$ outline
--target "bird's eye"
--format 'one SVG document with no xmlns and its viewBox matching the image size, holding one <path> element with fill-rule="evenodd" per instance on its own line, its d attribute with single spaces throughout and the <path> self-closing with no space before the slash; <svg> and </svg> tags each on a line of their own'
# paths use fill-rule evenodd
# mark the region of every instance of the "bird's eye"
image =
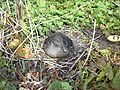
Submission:
<svg viewBox="0 0 120 90">
<path fill-rule="evenodd" d="M 55 39 L 56 42 L 59 42 L 59 39 Z"/>
<path fill-rule="evenodd" d="M 59 43 L 59 39 L 56 39 L 52 42 L 56 45 L 60 44 Z"/>
</svg>

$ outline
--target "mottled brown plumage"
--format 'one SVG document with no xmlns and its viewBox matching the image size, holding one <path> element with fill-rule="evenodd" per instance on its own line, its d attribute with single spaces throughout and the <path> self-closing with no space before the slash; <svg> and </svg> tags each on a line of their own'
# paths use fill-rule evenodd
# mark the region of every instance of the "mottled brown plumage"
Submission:
<svg viewBox="0 0 120 90">
<path fill-rule="evenodd" d="M 54 58 L 65 58 L 71 55 L 71 53 L 73 53 L 74 48 L 73 43 L 71 39 L 65 35 L 59 32 L 58 32 L 54 34 L 45 39 L 43 46 L 43 48 L 46 54 L 51 57 Z"/>
</svg>

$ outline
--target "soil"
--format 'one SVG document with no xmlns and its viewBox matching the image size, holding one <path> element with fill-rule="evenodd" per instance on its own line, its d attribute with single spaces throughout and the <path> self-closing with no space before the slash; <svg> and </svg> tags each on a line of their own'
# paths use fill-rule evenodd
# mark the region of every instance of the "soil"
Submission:
<svg viewBox="0 0 120 90">
<path fill-rule="evenodd" d="M 100 49 L 104 49 L 110 47 L 111 48 L 113 52 L 120 52 L 120 42 L 111 42 L 107 40 L 107 36 L 106 38 L 104 34 L 101 33 L 103 32 L 99 29 L 96 29 L 95 37 L 99 37 L 95 40 L 99 45 L 100 47 Z M 87 29 L 82 32 L 86 35 L 84 36 L 86 36 L 90 39 L 92 39 L 92 36 L 93 30 L 89 30 Z"/>
</svg>

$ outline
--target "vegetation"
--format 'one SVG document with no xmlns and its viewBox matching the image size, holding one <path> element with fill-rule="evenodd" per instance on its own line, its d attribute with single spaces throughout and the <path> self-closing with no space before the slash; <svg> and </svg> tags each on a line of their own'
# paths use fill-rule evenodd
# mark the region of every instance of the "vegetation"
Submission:
<svg viewBox="0 0 120 90">
<path fill-rule="evenodd" d="M 96 32 L 100 31 L 100 35 L 107 37 L 111 35 L 120 35 L 120 0 L 106 0 L 108 1 L 102 0 L 13 0 L 0 0 L 0 14 L 1 14 L 0 19 L 1 19 L 0 24 L 0 37 L 1 41 L 0 50 L 0 90 L 17 90 L 19 87 L 19 90 L 27 90 L 28 88 L 31 90 L 38 88 L 48 90 L 83 90 L 113 90 L 111 89 L 120 90 L 120 67 L 119 69 L 120 61 L 120 50 L 116 51 L 112 50 L 110 47 L 101 49 L 97 48 L 91 51 L 87 65 L 83 66 L 85 60 L 80 61 L 75 65 L 75 69 L 71 71 L 67 78 L 65 78 L 61 75 L 59 70 L 57 71 L 53 69 L 48 74 L 49 66 L 43 65 L 43 61 L 37 61 L 37 64 L 35 64 L 36 60 L 32 61 L 26 60 L 35 56 L 37 49 L 35 48 L 40 48 L 39 44 L 40 40 L 37 38 L 42 38 L 49 35 L 59 29 L 61 30 L 63 27 L 67 27 L 73 32 L 75 28 L 79 32 L 83 32 L 87 29 L 92 30 L 95 22 L 96 26 Z M 93 46 L 99 46 L 99 44 L 94 41 Z M 75 75 L 74 72 L 80 74 L 73 78 L 70 78 Z M 90 48 L 87 48 L 88 53 L 89 52 Z M 16 86 L 15 82 L 19 82 Z M 25 84 L 30 82 L 30 85 Z M 31 52 L 34 50 L 36 52 Z M 119 45 L 119 41 L 117 45 Z M 10 83 L 12 80 L 12 84 Z"/>
</svg>

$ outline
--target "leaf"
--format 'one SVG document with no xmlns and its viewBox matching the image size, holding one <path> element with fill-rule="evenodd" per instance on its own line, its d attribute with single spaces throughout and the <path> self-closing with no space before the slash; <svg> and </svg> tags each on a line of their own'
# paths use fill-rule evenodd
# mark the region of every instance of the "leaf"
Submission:
<svg viewBox="0 0 120 90">
<path fill-rule="evenodd" d="M 61 83 L 63 90 L 72 90 L 72 86 L 68 85 L 70 84 L 66 82 L 61 82 Z"/>
<path fill-rule="evenodd" d="M 44 76 L 43 79 L 43 84 L 47 84 L 47 76 Z"/>
<path fill-rule="evenodd" d="M 9 25 L 14 26 L 15 22 L 14 23 L 14 18 L 8 14 L 7 15 L 7 24 L 11 24 Z"/>
<path fill-rule="evenodd" d="M 27 47 L 20 49 L 16 50 L 18 51 L 14 54 L 16 54 L 16 56 L 27 59 L 30 58 L 31 58 L 35 55 L 31 52 L 33 51 L 29 48 L 25 48 Z"/>
<path fill-rule="evenodd" d="M 78 11 L 77 14 L 79 16 L 83 16 L 85 13 L 86 12 Z"/>
<path fill-rule="evenodd" d="M 63 12 L 56 9 L 54 9 L 50 11 L 52 15 L 53 14 L 62 15 L 65 14 Z"/>
<path fill-rule="evenodd" d="M 72 86 L 68 85 L 70 84 L 66 82 L 62 82 L 57 80 L 55 82 L 51 83 L 47 90 L 72 90 Z"/>
<path fill-rule="evenodd" d="M 63 3 L 63 5 L 65 8 L 69 7 L 73 5 L 73 2 L 71 1 L 67 1 Z"/>
<path fill-rule="evenodd" d="M 11 85 L 7 86 L 6 86 L 4 90 L 17 90 L 15 86 Z"/>
<path fill-rule="evenodd" d="M 45 0 L 37 0 L 37 2 L 38 6 L 43 7 L 47 6 L 46 5 L 46 4 Z"/>
<path fill-rule="evenodd" d="M 27 0 L 28 9 L 31 10 L 32 7 L 31 6 L 30 0 Z"/>
<path fill-rule="evenodd" d="M 103 35 L 104 33 L 107 38 L 110 34 L 111 33 L 107 30 L 103 30 Z"/>
<path fill-rule="evenodd" d="M 85 79 L 85 84 L 84 82 L 83 90 L 87 90 L 88 80 L 89 79 Z"/>
<path fill-rule="evenodd" d="M 112 52 L 110 48 L 106 48 L 106 49 L 99 50 L 99 51 L 103 56 L 107 56 L 105 55 L 109 56 Z"/>
<path fill-rule="evenodd" d="M 15 49 L 20 45 L 21 41 L 18 39 L 12 39 L 14 40 L 10 42 L 8 46 L 10 47 L 8 48 Z"/>
<path fill-rule="evenodd" d="M 114 75 L 112 67 L 110 63 L 107 63 L 106 67 L 107 71 L 107 72 L 106 76 L 110 79 L 108 80 L 112 80 Z"/>
<path fill-rule="evenodd" d="M 109 61 L 100 73 L 98 78 L 97 76 L 97 81 L 101 81 L 106 75 L 110 81 L 111 80 L 112 80 L 114 75 L 112 67 L 110 64 L 110 63 Z"/>
<path fill-rule="evenodd" d="M 112 81 L 112 87 L 117 90 L 120 90 L 120 71 L 119 69 Z"/>
<path fill-rule="evenodd" d="M 23 28 L 24 30 L 23 31 L 26 36 L 28 36 L 30 32 L 28 29 L 27 25 L 24 21 L 24 19 L 21 19 L 19 23 Z"/>
<path fill-rule="evenodd" d="M 11 85 L 13 84 L 5 80 L 1 81 L 0 82 L 0 90 L 16 90 L 16 87 L 13 85 Z"/>
<path fill-rule="evenodd" d="M 5 81 L 0 81 L 0 88 L 6 87 L 5 86 L 7 82 Z"/>
<path fill-rule="evenodd" d="M 4 66 L 5 64 L 6 66 L 6 60 L 2 58 L 0 60 L 0 68 Z"/>
<path fill-rule="evenodd" d="M 51 83 L 47 90 L 60 90 L 60 88 L 62 88 L 61 83 L 60 81 L 56 80 L 55 82 Z M 62 89 L 61 89 L 61 90 L 62 90 Z"/>
<path fill-rule="evenodd" d="M 102 70 L 96 80 L 99 81 L 101 81 L 104 77 L 106 73 L 106 71 L 104 70 Z"/>
<path fill-rule="evenodd" d="M 19 90 L 29 90 L 23 87 L 20 87 Z"/>
</svg>

